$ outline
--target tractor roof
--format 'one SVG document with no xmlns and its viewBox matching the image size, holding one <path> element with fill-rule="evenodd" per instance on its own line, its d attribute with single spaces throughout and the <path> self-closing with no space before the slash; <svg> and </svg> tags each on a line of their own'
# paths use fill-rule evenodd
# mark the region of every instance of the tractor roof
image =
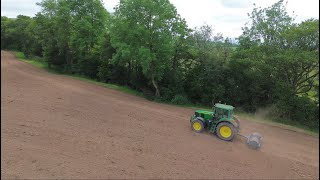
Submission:
<svg viewBox="0 0 320 180">
<path fill-rule="evenodd" d="M 214 105 L 216 106 L 214 107 L 228 110 L 232 110 L 235 108 L 232 106 L 218 103 Z"/>
</svg>

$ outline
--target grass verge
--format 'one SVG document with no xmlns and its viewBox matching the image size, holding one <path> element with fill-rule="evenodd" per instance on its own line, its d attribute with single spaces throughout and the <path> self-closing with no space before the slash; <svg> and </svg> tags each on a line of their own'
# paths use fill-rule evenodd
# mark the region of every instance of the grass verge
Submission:
<svg viewBox="0 0 320 180">
<path fill-rule="evenodd" d="M 21 52 L 15 52 L 14 50 L 13 54 L 14 53 L 16 57 L 20 60 L 28 63 L 39 68 L 48 69 L 48 67 L 46 63 L 41 61 L 33 60 L 26 59 L 25 55 Z"/>
<path fill-rule="evenodd" d="M 121 86 L 113 84 L 101 82 L 95 80 L 89 79 L 89 78 L 78 75 L 73 75 L 63 74 L 70 77 L 76 79 L 84 81 L 98 85 L 106 87 L 112 89 L 117 90 L 130 94 L 137 96 L 143 97 L 143 93 L 137 91 L 125 86 Z"/>
<path fill-rule="evenodd" d="M 56 71 L 49 69 L 47 63 L 43 61 L 39 60 L 26 59 L 25 55 L 21 52 L 17 52 L 13 51 L 13 52 L 18 59 L 22 61 L 26 62 L 36 67 L 44 69 L 51 73 L 63 75 L 76 79 L 84 81 L 105 87 L 112 89 L 121 91 L 130 94 L 137 96 L 144 97 L 143 93 L 132 89 L 128 87 L 124 86 L 121 86 L 113 84 L 101 82 L 78 75 L 73 75 L 60 73 Z M 246 113 L 242 112 L 235 112 L 235 114 L 241 118 L 243 118 L 252 121 L 278 127 L 285 129 L 310 135 L 315 137 L 319 137 L 319 132 L 309 129 L 309 128 L 297 125 L 289 125 L 277 122 L 274 120 L 269 119 L 264 117 L 263 118 L 256 116 L 253 114 Z M 173 105 L 174 106 L 187 108 L 198 109 L 211 110 L 211 108 L 207 106 L 190 104 L 182 105 L 177 105 L 172 103 L 159 101 L 155 101 L 163 104 Z"/>
</svg>

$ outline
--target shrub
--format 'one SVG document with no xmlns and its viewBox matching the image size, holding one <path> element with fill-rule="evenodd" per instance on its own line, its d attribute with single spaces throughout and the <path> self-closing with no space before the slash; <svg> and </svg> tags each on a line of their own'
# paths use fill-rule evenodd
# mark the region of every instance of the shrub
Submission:
<svg viewBox="0 0 320 180">
<path fill-rule="evenodd" d="M 186 96 L 182 95 L 175 95 L 173 99 L 171 101 L 172 103 L 180 105 L 186 104 L 190 103 L 189 102 Z"/>
<path fill-rule="evenodd" d="M 292 97 L 287 97 L 286 99 L 282 99 L 276 104 L 276 108 L 273 112 L 273 114 L 278 116 L 277 119 L 282 119 L 282 121 L 286 121 L 285 119 L 291 123 L 289 124 L 299 124 L 307 127 L 312 129 L 319 130 L 319 108 L 316 103 L 316 102 L 312 100 L 307 97 L 301 97 L 296 96 Z"/>
</svg>

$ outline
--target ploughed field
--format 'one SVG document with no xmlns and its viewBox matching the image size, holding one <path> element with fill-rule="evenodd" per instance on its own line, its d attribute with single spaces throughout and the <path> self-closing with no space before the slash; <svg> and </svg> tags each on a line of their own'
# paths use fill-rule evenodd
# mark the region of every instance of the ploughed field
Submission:
<svg viewBox="0 0 320 180">
<path fill-rule="evenodd" d="M 209 133 L 198 134 L 192 131 L 189 121 L 194 109 L 177 107 L 153 102 L 121 92 L 67 77 L 62 75 L 51 74 L 16 59 L 10 52 L 1 51 L 1 178 L 7 179 L 16 178 L 31 178 L 96 179 L 122 179 L 126 178 L 135 179 L 158 179 L 162 178 L 171 179 L 255 179 L 259 178 L 294 179 L 310 178 L 319 179 L 319 139 L 303 134 L 247 120 L 241 118 L 241 130 L 244 135 L 257 131 L 264 136 L 262 150 L 256 151 L 248 148 L 245 144 L 245 140 L 238 136 L 233 142 L 226 142 Z"/>
</svg>

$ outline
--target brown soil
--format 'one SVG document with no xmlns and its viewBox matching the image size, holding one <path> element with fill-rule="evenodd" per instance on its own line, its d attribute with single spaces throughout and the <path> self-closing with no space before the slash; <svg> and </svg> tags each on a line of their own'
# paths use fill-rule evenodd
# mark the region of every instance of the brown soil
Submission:
<svg viewBox="0 0 320 180">
<path fill-rule="evenodd" d="M 197 134 L 190 129 L 189 119 L 195 109 L 177 107 L 153 102 L 117 91 L 60 75 L 51 74 L 18 60 L 9 52 L 1 51 L 1 178 L 41 178 L 86 179 L 105 178 L 156 179 L 164 178 L 177 179 L 255 179 L 259 178 L 276 179 L 319 179 L 319 139 L 303 134 L 242 119 L 242 133 L 246 134 L 256 131 L 261 133 L 264 137 L 264 143 L 260 152 L 248 148 L 239 136 L 232 142 L 226 142 L 209 133 Z"/>
</svg>

